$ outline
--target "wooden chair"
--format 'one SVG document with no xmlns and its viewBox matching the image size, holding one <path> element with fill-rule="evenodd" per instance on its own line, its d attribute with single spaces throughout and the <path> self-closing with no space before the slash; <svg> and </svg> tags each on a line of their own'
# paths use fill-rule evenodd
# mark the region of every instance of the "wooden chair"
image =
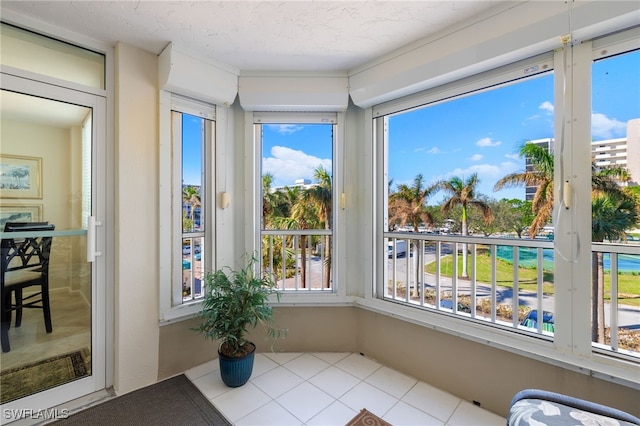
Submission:
<svg viewBox="0 0 640 426">
<path fill-rule="evenodd" d="M 52 327 L 49 294 L 49 264 L 52 241 L 52 236 L 31 236 L 22 238 L 3 238 L 0 243 L 1 251 L 1 303 L 1 346 L 3 352 L 10 352 L 10 345 L 8 335 L 12 317 L 12 311 L 16 312 L 15 327 L 21 326 L 23 308 L 30 308 L 42 309 L 44 318 L 46 333 L 52 333 Z M 6 222 L 4 232 L 30 232 L 53 231 L 55 226 L 46 222 Z M 23 291 L 26 287 L 39 287 L 37 291 L 24 297 Z"/>
</svg>

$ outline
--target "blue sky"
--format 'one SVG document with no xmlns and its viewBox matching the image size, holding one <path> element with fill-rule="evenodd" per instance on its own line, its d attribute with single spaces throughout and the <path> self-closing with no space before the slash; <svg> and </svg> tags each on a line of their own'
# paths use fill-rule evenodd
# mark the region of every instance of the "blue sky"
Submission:
<svg viewBox="0 0 640 426">
<path fill-rule="evenodd" d="M 320 166 L 332 173 L 332 150 L 333 126 L 329 124 L 302 125 L 294 124 L 271 124 L 263 126 L 263 166 L 262 174 L 271 173 L 274 177 L 273 187 L 293 185 L 297 179 L 308 179 L 314 182 L 314 171 Z"/>
<path fill-rule="evenodd" d="M 390 117 L 389 146 L 389 174 L 395 185 L 402 183 L 410 184 L 418 173 L 422 173 L 428 183 L 457 176 L 465 178 L 477 172 L 480 181 L 478 191 L 493 198 L 524 198 L 524 187 L 493 192 L 493 184 L 505 174 L 524 170 L 524 161 L 516 155 L 519 145 L 527 140 L 553 137 L 553 74 L 547 73 L 528 80 Z M 626 121 L 640 117 L 640 50 L 597 62 L 593 65 L 592 124 L 593 141 L 626 136 Z M 281 124 L 263 126 L 263 173 L 271 172 L 275 178 L 273 186 L 293 185 L 296 179 L 313 179 L 313 172 L 319 165 L 331 171 L 332 157 L 332 125 L 320 125 Z M 435 204 L 442 200 L 443 194 L 436 194 L 428 203 Z M 187 178 L 185 173 L 185 183 L 191 183 Z"/>
</svg>

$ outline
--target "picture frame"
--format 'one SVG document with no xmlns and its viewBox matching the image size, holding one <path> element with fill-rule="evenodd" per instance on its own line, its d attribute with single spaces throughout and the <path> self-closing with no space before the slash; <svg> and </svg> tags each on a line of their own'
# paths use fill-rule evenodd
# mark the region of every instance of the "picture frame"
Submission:
<svg viewBox="0 0 640 426">
<path fill-rule="evenodd" d="M 0 232 L 4 230 L 6 222 L 37 222 L 42 221 L 43 206 L 40 204 L 31 205 L 11 204 L 2 203 L 0 206 Z"/>
<path fill-rule="evenodd" d="M 2 154 L 0 154 L 0 198 L 42 199 L 42 158 Z"/>
</svg>

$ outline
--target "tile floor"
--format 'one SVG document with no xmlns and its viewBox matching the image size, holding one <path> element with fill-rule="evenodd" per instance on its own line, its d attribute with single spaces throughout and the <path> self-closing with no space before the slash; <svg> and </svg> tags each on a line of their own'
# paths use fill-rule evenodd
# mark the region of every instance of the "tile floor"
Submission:
<svg viewBox="0 0 640 426">
<path fill-rule="evenodd" d="M 395 426 L 421 425 L 474 426 L 488 425 L 505 426 L 505 419 L 413 378 L 400 373 L 359 354 L 345 353 L 262 353 L 256 355 L 252 377 L 246 385 L 238 388 L 228 388 L 223 383 L 218 372 L 218 359 L 185 371 L 186 375 L 217 408 L 235 425 L 271 425 L 278 426 L 301 425 L 317 426 L 344 425 L 364 407 Z"/>
</svg>

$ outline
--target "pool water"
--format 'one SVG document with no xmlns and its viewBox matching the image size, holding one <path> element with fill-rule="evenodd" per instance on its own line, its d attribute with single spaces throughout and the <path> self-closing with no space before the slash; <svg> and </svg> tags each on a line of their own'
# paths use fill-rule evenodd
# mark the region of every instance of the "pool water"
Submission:
<svg viewBox="0 0 640 426">
<path fill-rule="evenodd" d="M 636 255 L 618 254 L 618 271 L 623 273 L 640 272 L 640 256 Z M 519 264 L 524 267 L 537 267 L 537 248 L 530 248 L 520 247 L 518 257 Z M 513 262 L 513 248 L 510 246 L 497 246 L 497 257 L 508 262 Z M 554 253 L 553 249 L 543 249 L 543 269 L 553 269 Z M 604 270 L 610 270 L 610 255 L 605 252 L 603 258 Z"/>
</svg>

